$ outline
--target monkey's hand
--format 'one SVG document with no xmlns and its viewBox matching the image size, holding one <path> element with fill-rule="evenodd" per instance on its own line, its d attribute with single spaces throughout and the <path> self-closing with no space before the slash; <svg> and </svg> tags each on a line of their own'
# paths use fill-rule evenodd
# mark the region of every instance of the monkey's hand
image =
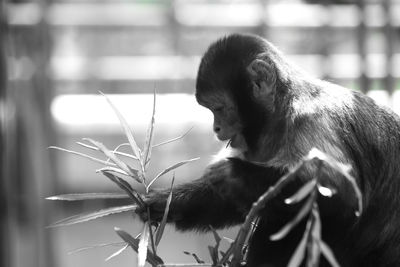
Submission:
<svg viewBox="0 0 400 267">
<path fill-rule="evenodd" d="M 149 219 L 152 221 L 159 222 L 162 220 L 166 207 L 167 201 L 170 191 L 168 190 L 160 190 L 156 191 L 151 191 L 148 195 L 143 198 L 145 205 L 137 209 L 136 212 L 139 216 L 142 221 L 148 221 Z M 176 221 L 179 218 L 172 209 L 172 203 L 169 210 L 167 221 L 170 222 Z"/>
</svg>

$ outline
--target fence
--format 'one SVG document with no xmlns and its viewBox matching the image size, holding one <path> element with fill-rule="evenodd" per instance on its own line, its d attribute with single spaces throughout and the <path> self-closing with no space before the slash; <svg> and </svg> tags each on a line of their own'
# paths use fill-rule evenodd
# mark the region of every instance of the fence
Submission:
<svg viewBox="0 0 400 267">
<path fill-rule="evenodd" d="M 400 16 L 400 1 L 390 0 L 374 1 L 352 0 L 310 0 L 306 3 L 298 1 L 257 0 L 215 1 L 149 1 L 77 1 L 6 1 L 1 4 L 1 44 L 0 64 L 7 62 L 8 79 L 4 67 L 0 67 L 0 106 L 2 114 L 2 162 L 3 168 L 0 189 L 7 205 L 0 208 L 2 233 L 7 233 L 12 243 L 3 242 L 0 253 L 0 266 L 54 266 L 51 239 L 43 227 L 51 220 L 48 211 L 48 205 L 42 201 L 43 197 L 58 191 L 60 186 L 55 165 L 60 162 L 67 162 L 66 156 L 52 157 L 43 149 L 61 139 L 76 139 L 83 130 L 90 132 L 90 127 L 83 125 L 78 132 L 64 132 L 49 111 L 56 96 L 96 94 L 99 89 L 108 94 L 141 94 L 151 93 L 156 83 L 160 94 L 193 94 L 196 71 L 201 55 L 211 41 L 229 32 L 255 33 L 266 37 L 284 51 L 290 59 L 315 75 L 366 92 L 375 89 L 385 90 L 391 95 L 399 87 L 400 69 L 400 48 L 399 44 Z M 24 257 L 17 256 L 17 250 L 22 249 L 26 253 Z"/>
</svg>

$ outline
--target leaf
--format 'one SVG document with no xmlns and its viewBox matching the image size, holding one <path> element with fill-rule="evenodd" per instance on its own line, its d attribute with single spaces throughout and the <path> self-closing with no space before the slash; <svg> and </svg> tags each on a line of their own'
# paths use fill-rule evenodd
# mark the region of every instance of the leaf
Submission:
<svg viewBox="0 0 400 267">
<path fill-rule="evenodd" d="M 321 195 L 325 197 L 331 197 L 335 194 L 337 193 L 336 190 L 326 187 L 319 185 L 318 186 L 318 190 Z"/>
<path fill-rule="evenodd" d="M 112 193 L 84 193 L 80 194 L 65 194 L 53 196 L 46 198 L 48 200 L 52 200 L 71 201 L 89 200 L 98 199 L 117 199 L 128 198 L 128 195 L 124 194 Z"/>
<path fill-rule="evenodd" d="M 138 193 L 130 186 L 130 184 L 123 179 L 117 176 L 106 171 L 102 171 L 103 176 L 104 175 L 108 178 L 115 183 L 128 194 L 131 199 L 140 207 L 142 207 L 145 205 L 142 199 Z"/>
<path fill-rule="evenodd" d="M 130 146 L 129 143 L 123 143 L 125 144 L 121 144 L 115 148 L 112 152 L 115 154 L 131 158 L 137 160 L 139 160 L 134 156 L 132 155 L 127 153 L 121 152 L 118 151 L 119 148 L 126 145 L 129 146 Z M 81 142 L 75 142 L 79 145 L 83 146 L 83 147 L 91 149 L 96 151 L 100 151 L 100 149 L 94 146 L 89 145 Z"/>
<path fill-rule="evenodd" d="M 162 142 L 152 146 L 152 148 L 155 148 L 169 143 L 174 142 L 185 137 L 194 127 L 191 127 L 188 131 L 183 134 L 182 135 L 172 139 L 165 141 Z"/>
<path fill-rule="evenodd" d="M 223 239 L 229 243 L 230 244 L 231 244 L 235 241 L 233 239 L 223 236 Z"/>
<path fill-rule="evenodd" d="M 129 247 L 129 244 L 126 244 L 126 245 L 111 255 L 104 260 L 107 261 L 108 261 L 113 258 L 119 255 L 120 254 Z"/>
<path fill-rule="evenodd" d="M 140 238 L 138 250 L 138 267 L 144 267 L 146 261 L 148 249 L 149 240 L 150 232 L 149 222 L 145 222 L 144 225 Z"/>
<path fill-rule="evenodd" d="M 351 166 L 351 165 L 344 164 L 337 161 L 322 152 L 315 148 L 313 148 L 306 157 L 306 160 L 317 159 L 318 159 L 326 163 L 332 168 L 340 173 L 350 182 L 357 197 L 358 203 L 358 211 L 354 212 L 356 216 L 360 216 L 363 210 L 362 195 L 361 190 L 360 190 L 354 177 L 350 174 Z"/>
<path fill-rule="evenodd" d="M 76 249 L 73 250 L 68 252 L 69 255 L 81 252 L 88 250 L 93 249 L 104 247 L 111 246 L 122 246 L 126 245 L 126 242 L 115 242 L 111 243 L 97 244 L 95 245 L 87 246 Z"/>
<path fill-rule="evenodd" d="M 221 240 L 221 238 L 215 229 L 210 225 L 210 230 L 211 228 L 212 233 L 217 245 L 219 245 Z"/>
<path fill-rule="evenodd" d="M 152 116 L 147 132 L 145 145 L 144 150 L 143 160 L 142 165 L 143 165 L 145 170 L 146 170 L 151 157 L 152 147 L 153 140 L 154 134 L 155 117 L 156 97 L 156 93 L 154 89 L 153 105 L 153 109 Z"/>
<path fill-rule="evenodd" d="M 130 178 L 129 174 L 122 170 L 118 168 L 114 167 L 106 167 L 96 170 L 96 173 L 103 172 L 112 172 L 126 176 L 129 176 Z"/>
<path fill-rule="evenodd" d="M 307 266 L 313 267 L 314 266 L 319 266 L 320 252 L 321 230 L 321 222 L 320 220 L 318 208 L 316 203 L 313 204 L 312 213 L 312 218 L 311 237 L 309 240 L 310 244 L 309 245 L 308 252 L 309 256 L 307 260 Z"/>
<path fill-rule="evenodd" d="M 96 141 L 89 138 L 82 139 L 90 142 L 97 147 L 109 158 L 120 168 L 130 176 L 132 177 L 140 183 L 142 182 L 138 177 L 138 171 L 131 168 L 125 163 L 122 161 L 101 143 Z"/>
<path fill-rule="evenodd" d="M 336 267 L 340 267 L 340 265 L 334 255 L 334 254 L 330 248 L 326 243 L 321 240 L 320 243 L 321 252 L 330 264 L 331 266 Z"/>
<path fill-rule="evenodd" d="M 170 205 L 172 200 L 172 194 L 173 186 L 175 178 L 175 174 L 172 179 L 170 191 L 167 201 L 162 220 L 158 229 L 156 233 L 156 240 L 155 242 L 157 247 L 163 235 L 164 231 L 167 221 L 169 210 Z"/>
<path fill-rule="evenodd" d="M 285 203 L 288 204 L 294 204 L 298 203 L 308 196 L 309 196 L 311 192 L 313 192 L 317 183 L 315 179 L 312 180 L 308 182 L 299 189 L 294 195 L 289 198 L 285 199 Z"/>
<path fill-rule="evenodd" d="M 125 119 L 116 107 L 112 102 L 106 95 L 101 92 L 100 92 L 106 99 L 107 101 L 114 111 L 114 112 L 117 116 L 124 131 L 127 138 L 136 157 L 139 159 L 141 158 L 141 152 L 139 147 L 136 142 L 134 138 L 133 133 Z"/>
<path fill-rule="evenodd" d="M 108 162 L 104 160 L 98 159 L 94 157 L 87 155 L 83 153 L 78 152 L 54 146 L 50 146 L 49 149 L 54 149 L 62 151 L 73 154 L 89 159 L 95 162 L 110 166 L 116 166 L 116 164 L 109 162 Z"/>
<path fill-rule="evenodd" d="M 121 206 L 108 208 L 97 211 L 84 214 L 75 215 L 61 220 L 56 222 L 49 226 L 47 227 L 55 227 L 71 225 L 79 223 L 85 222 L 103 217 L 108 215 L 129 211 L 134 211 L 137 207 L 137 205 L 128 205 L 124 206 Z"/>
<path fill-rule="evenodd" d="M 213 263 L 213 265 L 217 265 L 219 261 L 218 254 L 220 244 L 221 240 L 221 238 L 213 227 L 210 224 L 210 228 L 213 234 L 214 240 L 215 238 L 216 243 L 214 247 L 210 246 L 208 247 L 209 249 L 210 255 L 212 259 Z"/>
<path fill-rule="evenodd" d="M 311 221 L 309 220 L 306 227 L 305 231 L 302 238 L 297 247 L 292 255 L 290 260 L 287 266 L 290 267 L 296 267 L 300 266 L 304 258 L 306 249 L 307 242 L 309 235 L 311 225 Z"/>
<path fill-rule="evenodd" d="M 192 256 L 196 261 L 198 264 L 204 264 L 205 262 L 198 257 L 195 253 L 191 253 L 186 251 L 183 251 L 184 254 Z"/>
<path fill-rule="evenodd" d="M 214 247 L 210 246 L 208 246 L 209 253 L 212 260 L 213 266 L 215 266 L 218 262 L 218 252 L 215 251 Z"/>
<path fill-rule="evenodd" d="M 182 161 L 171 166 L 161 172 L 147 185 L 147 189 L 149 189 L 154 182 L 160 177 L 165 174 L 177 168 L 190 162 L 195 161 L 199 159 L 199 157 L 197 158 L 195 158 L 187 160 Z"/>
<path fill-rule="evenodd" d="M 116 227 L 114 229 L 119 236 L 132 247 L 133 250 L 138 253 L 139 247 L 139 239 L 135 238 L 134 238 L 129 234 L 123 230 Z M 148 249 L 147 254 L 147 260 L 151 265 L 156 266 L 162 264 L 163 264 L 163 262 L 161 258 L 155 255 L 150 251 Z"/>
<path fill-rule="evenodd" d="M 117 227 L 114 228 L 114 229 L 119 236 L 127 243 L 130 245 L 135 252 L 138 252 L 139 243 L 139 239 L 137 238 L 132 237 L 130 234 L 123 230 Z"/>
<path fill-rule="evenodd" d="M 288 223 L 284 226 L 276 233 L 270 236 L 270 240 L 274 241 L 279 240 L 283 238 L 300 222 L 310 211 L 312 206 L 313 200 L 311 197 L 303 206 L 295 217 Z"/>
</svg>

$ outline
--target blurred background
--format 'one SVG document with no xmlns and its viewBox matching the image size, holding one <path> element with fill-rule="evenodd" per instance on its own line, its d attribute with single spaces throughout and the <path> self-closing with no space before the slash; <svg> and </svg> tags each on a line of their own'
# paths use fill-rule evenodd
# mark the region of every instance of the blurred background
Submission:
<svg viewBox="0 0 400 267">
<path fill-rule="evenodd" d="M 156 126 L 155 143 L 179 136 L 194 127 L 182 140 L 155 149 L 150 166 L 149 177 L 176 162 L 198 156 L 202 159 L 176 170 L 176 183 L 182 183 L 200 176 L 204 168 L 221 147 L 214 137 L 211 128 L 212 119 L 210 113 L 197 105 L 193 96 L 195 76 L 201 55 L 212 41 L 228 33 L 241 32 L 258 34 L 267 38 L 284 52 L 290 60 L 316 76 L 368 94 L 378 101 L 400 113 L 399 79 L 400 75 L 400 0 L 213 0 L 159 0 L 111 0 L 23 0 L 3 1 L 0 7 L 0 106 L 1 132 L 0 229 L 0 266 L 18 267 L 132 266 L 136 265 L 136 254 L 130 250 L 107 262 L 103 260 L 119 248 L 106 247 L 68 255 L 70 251 L 84 246 L 120 241 L 112 227 L 120 227 L 134 235 L 140 231 L 142 225 L 128 213 L 111 216 L 78 225 L 61 228 L 45 228 L 51 223 L 71 215 L 129 203 L 123 200 L 103 201 L 98 200 L 62 203 L 45 200 L 48 196 L 67 193 L 102 192 L 119 192 L 106 178 L 94 173 L 101 166 L 74 155 L 47 149 L 53 145 L 84 152 L 75 142 L 86 136 L 100 141 L 110 148 L 126 142 L 117 119 L 98 90 L 107 94 L 131 124 L 138 142 L 142 145 L 151 114 L 153 89 L 157 90 Z M 176 233 L 172 227 L 168 229 L 159 251 L 166 261 L 173 263 L 193 262 L 192 258 L 183 254 L 183 250 L 194 252 L 207 261 L 207 245 L 213 242 L 209 235 Z M 165 187 L 169 185 L 172 175 L 165 175 L 156 186 Z M 222 232 L 229 237 L 234 237 L 234 230 Z"/>
</svg>

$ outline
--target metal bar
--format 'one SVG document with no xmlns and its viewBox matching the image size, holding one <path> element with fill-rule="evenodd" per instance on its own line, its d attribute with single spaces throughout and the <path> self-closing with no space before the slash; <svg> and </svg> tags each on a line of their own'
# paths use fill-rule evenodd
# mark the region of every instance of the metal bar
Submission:
<svg viewBox="0 0 400 267">
<path fill-rule="evenodd" d="M 367 77 L 368 66 L 366 58 L 367 54 L 367 36 L 366 15 L 366 11 L 365 0 L 357 0 L 357 4 L 359 17 L 359 23 L 357 31 L 357 44 L 359 56 L 360 75 L 359 80 L 360 90 L 364 93 L 368 92 L 370 88 L 370 80 L 368 76 Z"/>
<path fill-rule="evenodd" d="M 386 77 L 384 81 L 385 89 L 388 91 L 389 95 L 392 95 L 394 91 L 395 83 L 392 70 L 393 70 L 393 59 L 395 40 L 395 30 L 392 23 L 392 15 L 391 11 L 392 1 L 390 0 L 383 0 L 382 5 L 386 20 L 384 30 L 385 37 L 386 43 Z"/>
<path fill-rule="evenodd" d="M 9 229 L 10 225 L 9 208 L 9 196 L 10 192 L 7 190 L 8 186 L 6 169 L 7 151 L 6 143 L 7 127 L 7 115 L 6 108 L 7 104 L 6 99 L 7 91 L 7 77 L 5 47 L 5 40 L 6 40 L 8 31 L 6 26 L 4 4 L 4 0 L 0 4 L 0 114 L 2 115 L 0 118 L 0 161 L 2 165 L 0 172 L 0 236 L 2 237 L 0 243 L 0 266 L 11 266 L 10 257 L 10 233 Z"/>
</svg>

